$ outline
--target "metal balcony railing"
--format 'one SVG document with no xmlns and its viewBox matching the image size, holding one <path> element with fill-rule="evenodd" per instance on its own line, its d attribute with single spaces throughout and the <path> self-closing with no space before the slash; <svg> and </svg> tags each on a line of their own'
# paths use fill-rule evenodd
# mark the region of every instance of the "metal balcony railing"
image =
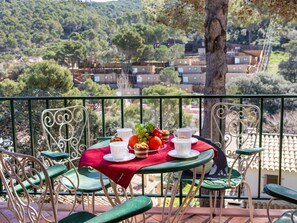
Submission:
<svg viewBox="0 0 297 223">
<path fill-rule="evenodd" d="M 204 115 L 204 100 L 228 101 L 232 102 L 256 104 L 260 107 L 261 111 L 262 122 L 260 128 L 259 147 L 262 145 L 262 135 L 269 133 L 278 135 L 279 145 L 278 183 L 281 184 L 283 172 L 282 167 L 283 142 L 284 136 L 288 133 L 297 136 L 296 121 L 292 115 L 296 111 L 297 103 L 297 95 L 215 95 L 211 96 L 199 95 L 176 95 L 174 96 L 109 96 L 87 97 L 14 97 L 0 98 L 0 138 L 12 140 L 13 151 L 30 154 L 36 156 L 43 147 L 43 142 L 40 118 L 42 110 L 48 108 L 68 106 L 76 104 L 81 104 L 89 108 L 90 112 L 91 128 L 93 143 L 95 143 L 98 137 L 112 136 L 119 127 L 129 127 L 134 128 L 135 123 L 152 122 L 161 129 L 169 129 L 173 131 L 177 128 L 187 126 L 191 126 L 197 135 L 201 134 Z M 259 160 L 258 172 L 257 176 L 258 180 L 257 192 L 253 196 L 254 199 L 267 199 L 262 193 L 262 186 L 260 182 L 263 177 L 261 167 L 261 160 Z M 148 194 L 147 195 L 156 197 L 163 196 L 163 177 L 161 174 L 161 192 Z M 264 117 L 273 117 L 273 127 L 267 129 Z M 239 193 L 225 197 L 227 198 L 246 198 Z M 143 185 L 141 194 L 146 194 Z M 143 176 L 142 178 L 142 185 L 146 184 Z M 205 197 L 201 194 L 196 196 Z"/>
</svg>

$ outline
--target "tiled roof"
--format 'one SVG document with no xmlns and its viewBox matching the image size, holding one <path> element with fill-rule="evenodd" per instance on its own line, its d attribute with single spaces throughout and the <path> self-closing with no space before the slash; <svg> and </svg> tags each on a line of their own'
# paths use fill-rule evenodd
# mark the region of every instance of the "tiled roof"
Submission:
<svg viewBox="0 0 297 223">
<path fill-rule="evenodd" d="M 262 163 L 261 164 L 261 169 L 276 171 L 280 170 L 279 169 L 280 143 L 280 138 L 278 134 L 262 134 L 262 148 L 265 150 L 261 154 Z M 290 172 L 297 172 L 297 135 L 284 135 L 282 145 L 282 170 Z M 256 160 L 252 163 L 251 168 L 258 169 L 259 165 L 258 164 L 258 160 Z"/>
</svg>

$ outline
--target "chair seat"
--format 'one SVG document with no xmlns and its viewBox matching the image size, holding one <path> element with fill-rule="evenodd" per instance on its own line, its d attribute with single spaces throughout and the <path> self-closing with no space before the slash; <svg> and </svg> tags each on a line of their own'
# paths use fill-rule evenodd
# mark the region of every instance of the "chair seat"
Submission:
<svg viewBox="0 0 297 223">
<path fill-rule="evenodd" d="M 63 219 L 58 222 L 60 223 L 95 223 L 115 223 L 131 217 L 142 213 L 148 210 L 152 207 L 152 201 L 149 197 L 143 196 L 139 196 L 128 200 L 121 204 L 117 206 L 116 206 L 109 210 L 97 216 L 84 211 L 72 214 Z"/>
<path fill-rule="evenodd" d="M 58 222 L 59 223 L 83 223 L 88 221 L 95 217 L 96 217 L 96 215 L 85 211 L 80 211 L 82 212 L 79 212 L 69 215 Z"/>
<path fill-rule="evenodd" d="M 72 169 L 65 173 L 63 178 L 61 179 L 62 183 L 66 186 L 71 189 L 74 189 L 73 185 L 77 186 L 77 178 L 76 171 L 77 171 L 79 179 L 79 184 L 77 190 L 81 192 L 84 192 L 89 193 L 98 191 L 102 190 L 102 189 L 99 172 L 98 171 L 88 167 L 84 167 L 80 168 Z M 107 177 L 103 176 L 103 180 L 105 187 L 109 187 L 110 183 Z"/>
<path fill-rule="evenodd" d="M 273 222 L 275 223 L 292 223 L 291 219 L 292 211 L 287 211 L 281 215 L 276 221 Z M 294 221 L 292 222 L 297 222 L 297 213 L 294 213 Z"/>
<path fill-rule="evenodd" d="M 216 179 L 205 179 L 202 184 L 201 187 L 209 190 L 214 190 L 229 189 L 231 188 L 228 183 L 228 175 L 224 177 Z M 239 185 L 242 180 L 243 179 L 241 174 L 235 169 L 232 169 L 230 180 L 230 183 L 232 187 L 235 186 L 235 187 Z M 230 170 L 230 168 L 228 168 L 228 173 Z"/>
<path fill-rule="evenodd" d="M 226 176 L 221 178 L 211 179 L 204 179 L 202 184 L 201 187 L 210 190 L 215 190 L 228 189 L 232 188 L 228 185 L 228 175 Z M 235 169 L 233 169 L 231 173 L 231 177 L 230 180 L 231 186 L 236 186 L 242 181 L 242 177 L 240 173 Z M 191 183 L 192 182 L 191 179 L 183 179 L 182 181 L 187 183 Z M 196 186 L 197 185 L 199 184 L 199 180 L 198 178 L 195 182 Z M 230 170 L 230 168 L 228 168 L 228 173 Z"/>
<path fill-rule="evenodd" d="M 50 166 L 50 167 L 46 169 L 47 172 L 50 179 L 53 179 L 62 174 L 67 172 L 67 168 L 65 165 L 61 164 L 57 164 L 57 165 Z M 32 187 L 32 184 L 38 185 L 40 183 L 40 179 L 37 177 L 35 178 L 31 178 L 29 179 L 31 183 L 30 184 L 27 180 L 22 182 L 22 183 L 26 190 Z M 19 193 L 23 191 L 24 189 L 21 185 L 17 185 L 15 188 L 16 192 Z M 40 173 L 40 175 L 43 181 L 45 181 L 45 177 L 43 173 Z"/>
<path fill-rule="evenodd" d="M 266 184 L 264 188 L 264 192 L 267 193 L 267 194 L 279 199 L 296 204 L 297 204 L 297 192 L 293 190 L 283 186 L 275 184 Z"/>
<path fill-rule="evenodd" d="M 89 147 L 88 149 L 102 148 L 108 146 L 110 143 L 110 139 L 109 140 L 105 140 L 97 143 Z M 101 138 L 97 138 L 97 140 L 101 139 L 102 137 Z M 107 137 L 110 138 L 111 138 L 112 137 Z"/>
</svg>

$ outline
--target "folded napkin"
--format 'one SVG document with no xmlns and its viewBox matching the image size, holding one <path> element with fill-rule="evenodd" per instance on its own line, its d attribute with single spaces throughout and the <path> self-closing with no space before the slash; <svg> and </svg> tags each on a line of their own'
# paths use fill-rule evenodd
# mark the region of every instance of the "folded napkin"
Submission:
<svg viewBox="0 0 297 223">
<path fill-rule="evenodd" d="M 100 172 L 104 174 L 116 183 L 120 185 L 125 188 L 128 187 L 135 173 L 140 169 L 147 166 L 150 166 L 170 161 L 175 159 L 167 154 L 169 151 L 174 149 L 174 146 L 171 140 L 174 137 L 170 137 L 168 142 L 165 148 L 156 152 L 149 153 L 148 158 L 142 159 L 135 158 L 135 159 L 125 162 L 110 162 L 103 159 L 103 156 L 110 153 L 110 148 L 109 146 L 101 148 L 87 150 L 83 152 L 79 162 L 78 167 L 88 166 L 92 167 Z M 212 146 L 200 140 L 192 146 L 192 149 L 202 152 L 213 148 Z M 132 153 L 135 151 L 131 150 L 129 151 Z M 216 157 L 216 151 L 214 148 L 215 155 Z"/>
</svg>

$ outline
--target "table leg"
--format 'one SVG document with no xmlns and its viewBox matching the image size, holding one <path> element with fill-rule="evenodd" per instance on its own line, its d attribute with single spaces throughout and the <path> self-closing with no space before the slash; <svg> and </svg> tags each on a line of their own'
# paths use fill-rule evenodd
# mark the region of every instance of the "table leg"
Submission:
<svg viewBox="0 0 297 223">
<path fill-rule="evenodd" d="M 180 222 L 180 220 L 183 216 L 186 210 L 199 190 L 203 181 L 205 174 L 205 165 L 203 165 L 203 168 L 201 176 L 199 182 L 198 187 L 197 185 L 195 189 L 196 174 L 196 170 L 195 168 L 192 170 L 193 174 L 193 178 L 191 186 L 189 191 L 187 195 L 180 206 L 175 214 L 174 218 L 173 218 L 172 222 Z"/>
<path fill-rule="evenodd" d="M 182 173 L 182 171 L 178 171 L 180 172 L 177 172 L 177 179 L 174 179 L 174 182 L 171 190 L 171 194 L 170 203 L 168 208 L 169 210 L 167 216 L 167 222 L 169 223 L 170 221 L 171 216 L 175 198 L 177 193 L 179 189 L 180 181 Z M 175 174 L 171 173 L 170 172 L 169 176 L 165 192 L 163 205 L 162 214 L 162 223 L 166 222 L 165 221 L 165 212 L 166 200 L 169 189 L 169 184 L 170 186 L 169 180 L 174 177 L 172 176 Z"/>
<path fill-rule="evenodd" d="M 100 175 L 100 180 L 102 187 L 102 189 L 108 200 L 113 207 L 117 205 L 122 203 L 122 201 L 121 197 L 124 197 L 126 200 L 133 197 L 134 196 L 133 191 L 132 185 L 130 184 L 129 186 L 130 194 L 128 194 L 126 189 L 122 187 L 119 186 L 111 180 L 109 179 L 111 187 L 114 193 L 114 198 L 112 198 L 109 194 L 107 189 L 103 181 L 103 176 L 104 176 L 101 172 Z M 128 223 L 137 222 L 136 216 L 134 217 L 132 217 L 123 221 L 124 223 Z M 143 218 L 143 222 L 145 222 L 145 214 L 142 214 Z"/>
</svg>

